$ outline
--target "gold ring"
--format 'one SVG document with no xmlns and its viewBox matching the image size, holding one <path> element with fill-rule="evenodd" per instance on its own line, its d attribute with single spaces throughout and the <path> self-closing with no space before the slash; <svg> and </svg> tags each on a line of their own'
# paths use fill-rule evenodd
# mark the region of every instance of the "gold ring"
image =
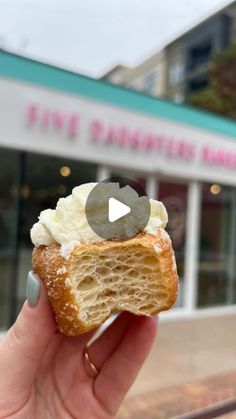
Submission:
<svg viewBox="0 0 236 419">
<path fill-rule="evenodd" d="M 89 355 L 87 349 L 85 349 L 84 354 L 84 358 L 86 362 L 86 366 L 87 364 L 89 368 L 92 373 L 97 376 L 99 372 L 99 371 L 95 365 L 91 360 Z"/>
</svg>

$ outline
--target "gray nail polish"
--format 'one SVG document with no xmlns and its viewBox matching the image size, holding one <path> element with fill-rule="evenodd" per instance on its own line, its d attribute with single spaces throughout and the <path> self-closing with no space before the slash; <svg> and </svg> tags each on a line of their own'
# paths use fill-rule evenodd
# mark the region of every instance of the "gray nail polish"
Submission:
<svg viewBox="0 0 236 419">
<path fill-rule="evenodd" d="M 33 273 L 31 270 L 28 274 L 26 291 L 26 295 L 28 302 L 31 307 L 35 307 L 37 304 L 39 300 L 41 288 L 41 285 L 37 278 Z"/>
</svg>

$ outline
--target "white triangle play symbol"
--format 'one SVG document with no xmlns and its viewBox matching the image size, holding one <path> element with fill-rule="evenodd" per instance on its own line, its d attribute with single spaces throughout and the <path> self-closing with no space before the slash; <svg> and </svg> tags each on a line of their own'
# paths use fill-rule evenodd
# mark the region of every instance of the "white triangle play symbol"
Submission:
<svg viewBox="0 0 236 419">
<path fill-rule="evenodd" d="M 126 205 L 114 198 L 110 198 L 109 201 L 109 206 L 108 217 L 110 222 L 113 222 L 121 218 L 131 212 L 131 211 L 130 207 Z"/>
</svg>

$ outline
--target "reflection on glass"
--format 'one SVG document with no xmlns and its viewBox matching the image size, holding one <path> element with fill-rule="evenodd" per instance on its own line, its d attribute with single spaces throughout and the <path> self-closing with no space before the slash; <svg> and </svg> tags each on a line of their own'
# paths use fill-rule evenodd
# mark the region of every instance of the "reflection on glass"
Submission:
<svg viewBox="0 0 236 419">
<path fill-rule="evenodd" d="M 25 298 L 25 289 L 27 273 L 31 266 L 31 259 L 33 246 L 30 240 L 30 230 L 33 224 L 37 221 L 39 213 L 43 210 L 49 208 L 55 208 L 57 202 L 59 198 L 69 195 L 74 187 L 83 183 L 96 182 L 97 166 L 92 164 L 65 159 L 32 154 L 27 154 L 24 170 L 24 185 L 21 189 L 21 222 L 19 228 L 20 243 L 19 252 L 20 260 L 18 282 L 18 310 L 19 310 Z M 61 174 L 62 167 L 64 171 L 64 178 Z"/>
<path fill-rule="evenodd" d="M 18 182 L 19 173 L 18 172 L 19 167 L 18 163 L 19 153 L 12 151 L 0 149 L 0 330 L 8 327 L 10 321 L 11 299 L 12 298 L 11 293 L 12 289 L 11 284 L 13 272 L 13 266 L 15 253 L 16 235 L 17 234 L 16 227 L 17 218 Z"/>
<path fill-rule="evenodd" d="M 186 185 L 163 182 L 159 182 L 159 190 L 158 199 L 163 202 L 167 210 L 169 220 L 166 229 L 170 235 L 175 253 L 178 273 L 180 282 L 179 295 L 175 306 L 183 306 L 183 287 L 184 273 L 185 251 L 186 222 L 187 200 L 187 187 Z"/>
<path fill-rule="evenodd" d="M 235 188 L 223 186 L 216 188 L 216 185 L 211 185 L 205 184 L 202 189 L 201 217 L 200 236 L 200 241 L 199 245 L 200 249 L 199 259 L 198 288 L 198 306 L 203 307 L 226 304 L 231 304 L 236 302 L 236 266 L 235 262 L 236 242 L 236 192 Z"/>
</svg>

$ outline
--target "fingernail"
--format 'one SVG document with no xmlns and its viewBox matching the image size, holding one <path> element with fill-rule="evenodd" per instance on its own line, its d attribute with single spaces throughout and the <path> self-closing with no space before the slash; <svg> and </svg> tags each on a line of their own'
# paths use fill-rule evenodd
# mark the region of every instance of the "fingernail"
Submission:
<svg viewBox="0 0 236 419">
<path fill-rule="evenodd" d="M 31 307 L 35 307 L 37 304 L 39 300 L 41 288 L 41 285 L 37 278 L 33 273 L 31 270 L 28 274 L 26 291 L 26 295 L 28 302 Z"/>
</svg>

